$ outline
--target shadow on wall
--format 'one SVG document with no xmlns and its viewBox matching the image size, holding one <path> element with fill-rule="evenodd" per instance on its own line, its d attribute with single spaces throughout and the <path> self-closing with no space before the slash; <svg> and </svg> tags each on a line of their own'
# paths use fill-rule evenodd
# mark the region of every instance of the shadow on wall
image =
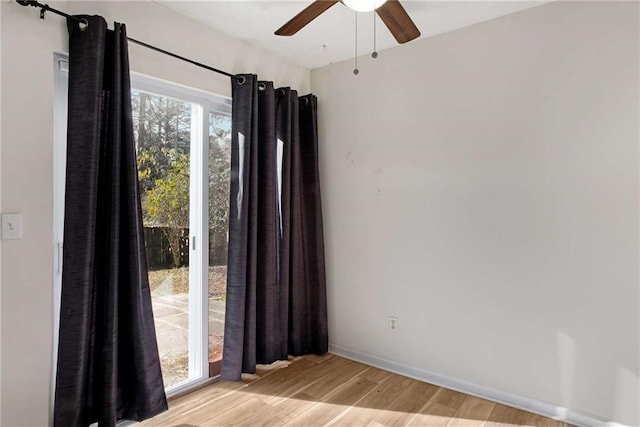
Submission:
<svg viewBox="0 0 640 427">
<path fill-rule="evenodd" d="M 616 378 L 616 384 L 614 396 L 614 413 L 615 419 L 622 420 L 635 420 L 635 423 L 640 422 L 640 376 L 634 373 L 628 368 L 619 365 L 617 369 Z"/>
<path fill-rule="evenodd" d="M 561 405 L 567 408 L 572 408 L 573 392 L 573 388 L 575 381 L 576 353 L 576 347 L 575 340 L 565 333 L 561 331 L 557 331 L 556 338 L 557 344 L 558 360 L 559 378 L 561 398 Z"/>
<path fill-rule="evenodd" d="M 626 367 L 619 365 L 616 374 L 615 391 L 612 397 L 613 413 L 614 419 L 623 421 L 631 425 L 636 425 L 640 420 L 640 376 Z M 562 331 L 557 331 L 556 337 L 558 357 L 559 381 L 561 397 L 561 405 L 565 408 L 569 408 L 573 407 L 576 364 L 576 344 L 574 339 Z M 558 413 L 557 416 L 564 417 L 565 414 Z"/>
</svg>

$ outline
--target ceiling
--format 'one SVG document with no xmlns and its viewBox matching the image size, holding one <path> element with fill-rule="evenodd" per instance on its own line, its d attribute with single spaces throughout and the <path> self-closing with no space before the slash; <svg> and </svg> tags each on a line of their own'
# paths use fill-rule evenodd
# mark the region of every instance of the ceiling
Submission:
<svg viewBox="0 0 640 427">
<path fill-rule="evenodd" d="M 307 6 L 313 0 L 294 0 L 284 1 L 262 0 L 247 1 L 239 0 L 194 1 L 186 0 L 153 0 L 159 4 L 252 45 L 272 52 L 298 65 L 311 69 L 352 58 L 355 50 L 355 13 L 341 4 L 336 4 L 292 37 L 275 36 L 274 31 Z M 536 6 L 550 1 L 447 1 L 401 0 L 403 5 L 421 32 L 421 38 L 429 37 Z M 374 13 L 358 13 L 358 56 L 373 52 L 373 27 Z M 379 18 L 376 23 L 377 31 L 377 51 L 399 46 Z"/>
</svg>

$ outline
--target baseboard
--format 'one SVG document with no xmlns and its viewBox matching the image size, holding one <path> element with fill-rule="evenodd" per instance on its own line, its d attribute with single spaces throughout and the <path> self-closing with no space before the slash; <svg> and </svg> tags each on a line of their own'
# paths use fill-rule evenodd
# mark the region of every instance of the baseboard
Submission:
<svg viewBox="0 0 640 427">
<path fill-rule="evenodd" d="M 450 377 L 426 370 L 406 365 L 376 356 L 337 345 L 330 344 L 329 349 L 330 353 L 395 373 L 446 388 L 489 400 L 578 426 L 593 427 L 622 427 L 623 425 L 591 415 L 528 398 L 489 387 Z"/>
</svg>

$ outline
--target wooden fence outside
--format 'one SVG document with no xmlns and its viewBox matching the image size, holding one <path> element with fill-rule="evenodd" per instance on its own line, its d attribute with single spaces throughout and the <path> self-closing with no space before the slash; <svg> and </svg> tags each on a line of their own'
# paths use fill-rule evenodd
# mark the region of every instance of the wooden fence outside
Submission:
<svg viewBox="0 0 640 427">
<path fill-rule="evenodd" d="M 169 229 L 165 227 L 144 227 L 144 233 L 147 255 L 148 266 L 150 270 L 159 270 L 173 267 L 173 258 L 166 232 Z M 209 266 L 227 265 L 227 236 L 219 233 L 215 233 L 210 230 L 209 235 Z M 180 258 L 180 266 L 188 266 L 189 240 L 189 228 L 181 229 Z"/>
</svg>

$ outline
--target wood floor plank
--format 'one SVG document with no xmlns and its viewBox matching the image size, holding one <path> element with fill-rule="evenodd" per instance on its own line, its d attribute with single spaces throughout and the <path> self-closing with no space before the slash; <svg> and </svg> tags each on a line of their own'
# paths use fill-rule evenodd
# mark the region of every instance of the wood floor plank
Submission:
<svg viewBox="0 0 640 427">
<path fill-rule="evenodd" d="M 333 391 L 353 378 L 358 376 L 369 368 L 367 366 L 356 362 L 348 361 L 347 362 L 334 368 L 323 377 L 322 381 L 315 382 L 315 383 L 304 389 L 304 393 L 312 399 L 317 399 L 322 400 L 324 396 Z"/>
<path fill-rule="evenodd" d="M 411 420 L 407 425 L 412 427 L 427 426 L 446 426 L 449 420 L 458 409 L 464 400 L 465 395 L 448 389 L 440 388 L 437 392 Z"/>
<path fill-rule="evenodd" d="M 373 382 L 380 383 L 389 378 L 393 376 L 394 374 L 390 372 L 374 367 L 370 367 L 362 376 L 363 378 Z"/>
<path fill-rule="evenodd" d="M 300 400 L 295 397 L 290 397 L 285 399 L 276 406 L 274 406 L 269 410 L 258 413 L 250 422 L 245 425 L 250 426 L 259 425 L 266 426 L 283 426 L 296 417 L 301 415 L 315 406 L 317 402 L 310 400 Z"/>
<path fill-rule="evenodd" d="M 433 402 L 456 410 L 460 407 L 467 395 L 450 389 L 440 388 L 440 389 L 433 399 Z"/>
<path fill-rule="evenodd" d="M 426 401 L 430 400 L 438 391 L 439 387 L 416 380 L 410 379 L 409 382 L 402 392 L 386 407 L 384 412 L 379 412 L 371 421 L 370 425 L 380 424 L 386 426 L 405 426 L 424 405 Z"/>
<path fill-rule="evenodd" d="M 170 410 L 138 425 L 160 427 L 210 427 L 231 425 L 244 426 L 344 426 L 383 427 L 391 426 L 436 427 L 467 427 L 471 426 L 504 427 L 508 425 L 546 427 L 566 427 L 564 423 L 398 375 L 336 356 L 305 356 L 269 366 L 259 366 L 256 375 L 245 377 L 244 382 L 216 382 L 190 394 L 170 401 Z"/>
<path fill-rule="evenodd" d="M 392 412 L 389 408 L 390 404 L 395 401 L 404 390 L 408 387 L 412 380 L 406 377 L 395 375 L 385 379 L 381 383 L 354 406 L 350 408 L 328 425 L 364 425 L 379 418 L 385 418 L 391 416 L 388 412 Z"/>
<path fill-rule="evenodd" d="M 215 417 L 223 415 L 225 412 L 230 411 L 252 399 L 253 395 L 242 390 L 225 395 L 194 410 L 187 412 L 179 419 L 193 425 L 216 425 L 209 423 L 209 420 Z M 166 422 L 156 425 L 159 426 L 173 426 L 173 424 L 178 418 L 174 418 Z"/>
<path fill-rule="evenodd" d="M 500 404 L 496 404 L 494 409 L 490 415 L 486 425 L 489 427 L 495 427 L 509 425 L 521 426 L 560 427 L 566 426 L 565 423 L 528 412 Z"/>
<path fill-rule="evenodd" d="M 530 415 L 534 415 L 517 409 L 500 404 L 496 404 L 487 421 L 486 426 L 489 427 L 495 427 L 509 425 L 531 425 L 527 422 Z"/>
<path fill-rule="evenodd" d="M 239 425 L 257 425 L 256 419 L 260 419 L 256 415 L 271 407 L 261 400 L 254 397 L 249 397 L 248 399 L 228 410 L 216 415 L 214 413 L 201 424 L 205 425 L 216 426 Z"/>
<path fill-rule="evenodd" d="M 528 414 L 532 417 L 528 421 L 533 425 L 537 427 L 568 427 L 568 425 L 563 422 L 559 421 L 539 415 L 535 414 Z"/>
<path fill-rule="evenodd" d="M 181 397 L 175 400 L 169 401 L 169 411 L 162 413 L 150 420 L 143 422 L 142 425 L 149 425 L 153 426 L 164 425 L 173 425 L 181 419 L 188 416 L 192 413 L 206 410 L 205 406 L 210 405 L 218 399 L 243 389 L 247 386 L 240 382 L 226 382 L 220 381 L 210 386 Z"/>
<path fill-rule="evenodd" d="M 336 359 L 315 367 L 304 377 L 304 381 L 298 381 L 276 396 L 263 396 L 259 397 L 270 406 L 256 413 L 253 422 L 257 423 L 269 418 L 276 425 L 280 425 L 300 415 L 313 406 L 318 400 L 322 401 L 325 396 L 345 385 L 349 377 L 364 371 L 368 367 L 345 359 Z M 256 393 L 249 386 L 246 391 Z M 304 401 L 309 401 L 310 405 L 304 405 Z M 274 394 L 272 389 L 268 394 Z M 272 411 L 276 414 L 268 414 Z M 272 410 L 277 407 L 277 411 Z"/>
<path fill-rule="evenodd" d="M 316 382 L 329 373 L 332 368 L 336 368 L 341 365 L 350 362 L 342 359 L 337 359 L 318 364 L 307 360 L 298 362 L 280 370 L 263 379 L 254 382 L 248 385 L 246 391 L 260 396 L 266 403 L 273 404 L 279 401 L 283 398 L 294 394 L 304 388 Z M 304 375 L 305 381 L 300 381 L 300 375 Z"/>
<path fill-rule="evenodd" d="M 458 427 L 477 426 L 484 425 L 486 421 L 495 407 L 495 403 L 472 396 L 466 396 L 447 424 L 448 427 Z"/>
<path fill-rule="evenodd" d="M 290 426 L 324 425 L 329 423 L 347 409 L 356 404 L 365 396 L 376 388 L 378 384 L 360 377 L 356 377 L 328 395 L 321 401 L 291 420 L 285 425 Z M 307 399 L 303 392 L 298 398 Z"/>
</svg>

